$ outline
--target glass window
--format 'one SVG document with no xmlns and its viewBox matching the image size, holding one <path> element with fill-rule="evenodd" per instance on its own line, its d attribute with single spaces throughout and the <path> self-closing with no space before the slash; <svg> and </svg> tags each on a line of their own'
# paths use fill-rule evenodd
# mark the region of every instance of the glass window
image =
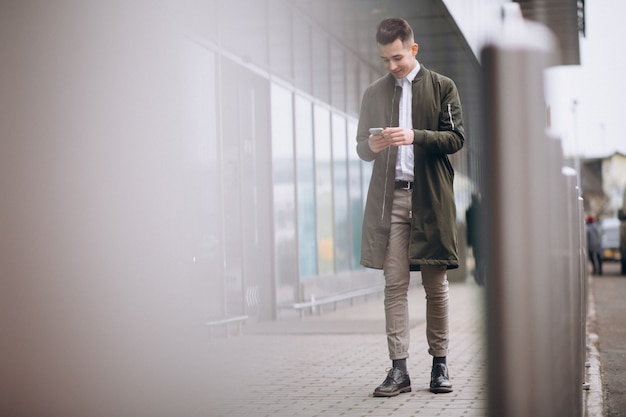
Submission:
<svg viewBox="0 0 626 417">
<path fill-rule="evenodd" d="M 318 242 L 318 272 L 321 275 L 334 273 L 334 250 L 332 176 L 332 167 L 331 134 L 330 111 L 319 105 L 314 105 L 314 112 L 315 163 L 316 181 L 317 234 Z"/>
<path fill-rule="evenodd" d="M 349 56 L 346 60 L 346 82 L 345 80 L 346 88 L 345 87 L 346 95 L 346 112 L 352 116 L 358 117 L 360 101 L 361 97 L 359 95 L 358 63 L 355 59 Z M 355 138 L 349 138 L 349 142 Z"/>
<path fill-rule="evenodd" d="M 307 93 L 312 94 L 312 58 L 311 47 L 312 43 L 311 36 L 311 26 L 298 14 L 293 14 L 293 37 L 294 73 L 295 83 L 298 88 Z"/>
<path fill-rule="evenodd" d="M 213 52 L 190 40 L 186 40 L 181 43 L 182 101 L 182 141 L 186 158 L 189 162 L 189 192 L 193 193 L 196 204 L 191 212 L 194 233 L 192 258 L 196 269 L 201 277 L 199 285 L 202 290 L 198 292 L 192 301 L 196 310 L 205 318 L 221 316 L 225 308 L 223 297 L 224 287 L 224 277 L 220 261 L 223 257 L 221 235 L 221 206 L 214 197 L 219 194 L 220 173 L 218 160 L 216 86 L 216 58 Z"/>
<path fill-rule="evenodd" d="M 246 94 L 242 87 L 241 94 L 220 94 L 221 118 L 221 126 L 228 126 L 228 136 L 221 138 L 221 162 L 223 167 L 227 167 L 228 175 L 222 175 L 221 194 L 217 194 L 217 201 L 221 201 L 224 214 L 221 218 L 223 230 L 228 232 L 223 234 L 223 246 L 224 254 L 223 261 L 225 286 L 224 295 L 226 306 L 224 314 L 234 315 L 243 314 L 245 307 L 242 292 L 244 285 L 244 264 L 246 260 L 242 239 L 247 230 L 242 221 L 243 213 L 243 201 L 249 197 L 249 190 L 242 194 L 243 175 L 245 164 L 242 160 L 245 156 L 243 147 L 244 143 L 243 138 L 247 138 L 247 129 L 243 128 L 241 120 L 243 115 L 249 117 L 250 113 L 244 114 L 242 100 Z M 222 59 L 220 69 L 223 85 L 238 85 L 246 75 L 244 70 L 238 65 L 227 59 Z"/>
<path fill-rule="evenodd" d="M 214 1 L 206 1 L 202 2 L 195 2 L 193 10 L 186 13 L 185 18 L 189 29 L 190 29 L 189 33 L 194 33 L 215 44 L 219 43 L 219 30 L 220 12 Z"/>
<path fill-rule="evenodd" d="M 346 94 L 345 69 L 345 59 L 343 50 L 338 46 L 334 44 L 331 44 L 330 53 L 330 74 L 331 102 L 332 106 L 345 112 Z"/>
<path fill-rule="evenodd" d="M 265 68 L 268 64 L 267 37 L 266 6 L 265 2 L 254 0 L 241 0 L 234 2 L 219 2 L 220 41 L 223 47 L 230 52 L 235 54 L 240 57 L 245 61 Z"/>
<path fill-rule="evenodd" d="M 301 277 L 308 277 L 317 275 L 317 238 L 315 196 L 315 177 L 313 131 L 312 102 L 296 94 L 295 101 L 295 118 L 297 183 L 297 205 L 299 268 Z"/>
<path fill-rule="evenodd" d="M 313 88 L 313 95 L 318 99 L 326 103 L 330 103 L 330 74 L 329 51 L 329 41 L 326 35 L 317 31 L 314 31 L 312 39 Z"/>
<path fill-rule="evenodd" d="M 220 61 L 220 73 L 225 93 L 219 95 L 221 133 L 220 137 L 222 177 L 221 194 L 212 197 L 222 202 L 223 214 L 221 221 L 224 255 L 220 262 L 224 266 L 226 314 L 249 314 L 264 319 L 270 319 L 275 316 L 273 302 L 275 296 L 274 251 L 273 181 L 272 146 L 271 84 L 265 78 L 224 57 Z M 279 163 L 276 170 L 283 171 Z M 259 296 L 251 298 L 252 293 Z"/>
<path fill-rule="evenodd" d="M 271 120 L 272 142 L 274 217 L 275 270 L 277 286 L 277 300 L 278 304 L 295 301 L 293 297 L 297 281 L 297 265 L 295 187 L 293 125 L 293 103 L 291 91 L 275 84 L 271 84 Z"/>
<path fill-rule="evenodd" d="M 358 74 L 359 78 L 359 90 L 360 88 L 359 97 L 359 105 L 360 107 L 360 102 L 364 93 L 366 89 L 371 83 L 374 79 L 371 75 L 370 68 L 364 63 L 359 63 L 359 70 Z"/>
<path fill-rule="evenodd" d="M 270 65 L 272 72 L 279 75 L 285 79 L 291 81 L 293 80 L 293 56 L 292 41 L 293 37 L 291 23 L 291 9 L 282 2 L 274 1 L 268 2 L 269 11 L 268 15 L 269 23 L 269 43 Z"/>
<path fill-rule="evenodd" d="M 332 142 L 333 164 L 333 179 L 335 243 L 334 247 L 335 261 L 335 272 L 346 271 L 350 269 L 351 247 L 351 229 L 348 205 L 348 159 L 346 137 L 346 122 L 345 117 L 333 113 L 332 120 Z"/>
<path fill-rule="evenodd" d="M 184 40 L 181 45 L 181 60 L 184 73 L 183 81 L 184 107 L 182 114 L 184 118 L 184 132 L 187 145 L 186 153 L 188 158 L 196 165 L 208 169 L 216 169 L 217 163 L 217 123 L 216 90 L 216 73 L 215 64 L 216 60 L 214 52 L 190 40 Z"/>
<path fill-rule="evenodd" d="M 348 158 L 349 210 L 351 222 L 351 238 L 352 252 L 350 261 L 352 270 L 360 268 L 361 237 L 363 216 L 364 198 L 364 193 L 362 183 L 362 176 L 360 159 L 356 152 L 356 140 L 357 122 L 354 120 L 349 120 L 347 128 Z"/>
</svg>

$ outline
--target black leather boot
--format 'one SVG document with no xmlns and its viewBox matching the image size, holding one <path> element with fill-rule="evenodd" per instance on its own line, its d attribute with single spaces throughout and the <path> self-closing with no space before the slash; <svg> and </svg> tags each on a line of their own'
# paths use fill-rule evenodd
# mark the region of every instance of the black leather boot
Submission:
<svg viewBox="0 0 626 417">
<path fill-rule="evenodd" d="M 449 378 L 447 366 L 445 363 L 435 363 L 432 368 L 431 374 L 430 391 L 437 394 L 440 393 L 447 393 L 452 392 L 452 385 Z"/>
<path fill-rule="evenodd" d="M 387 378 L 374 390 L 373 396 L 378 397 L 389 397 L 397 395 L 404 392 L 410 392 L 411 390 L 409 374 L 395 367 L 388 370 Z"/>
</svg>

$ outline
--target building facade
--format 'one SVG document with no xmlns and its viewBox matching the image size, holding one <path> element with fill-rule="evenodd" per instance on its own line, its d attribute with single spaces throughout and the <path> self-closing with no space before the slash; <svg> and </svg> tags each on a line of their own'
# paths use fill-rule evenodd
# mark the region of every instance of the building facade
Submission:
<svg viewBox="0 0 626 417">
<path fill-rule="evenodd" d="M 471 141 L 480 131 L 479 65 L 475 55 L 442 1 L 385 2 L 277 0 L 257 1 L 239 0 L 231 2 L 212 1 L 193 4 L 183 11 L 186 34 L 181 47 L 181 67 L 186 138 L 197 170 L 196 185 L 203 204 L 198 205 L 198 261 L 207 279 L 206 296 L 209 317 L 246 316 L 250 319 L 271 320 L 289 313 L 294 303 L 383 285 L 380 272 L 366 270 L 359 265 L 362 213 L 372 165 L 359 160 L 355 150 L 356 127 L 361 97 L 367 85 L 385 73 L 374 42 L 375 25 L 386 16 L 403 16 L 415 27 L 416 41 L 421 44 L 418 60 L 428 67 L 456 79 L 463 103 L 468 139 L 465 149 L 451 157 L 457 173 L 456 184 L 458 220 L 462 224 L 473 186 L 469 174 L 479 157 Z M 458 279 L 464 279 L 465 268 L 461 268 Z"/>
</svg>

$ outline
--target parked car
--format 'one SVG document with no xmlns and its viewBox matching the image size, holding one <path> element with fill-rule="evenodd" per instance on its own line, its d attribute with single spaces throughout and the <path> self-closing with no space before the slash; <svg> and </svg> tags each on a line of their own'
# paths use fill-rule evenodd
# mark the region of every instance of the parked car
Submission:
<svg viewBox="0 0 626 417">
<path fill-rule="evenodd" d="M 620 220 L 617 218 L 606 218 L 601 221 L 602 244 L 603 254 L 603 260 L 612 260 L 617 261 L 621 259 L 620 246 Z"/>
</svg>

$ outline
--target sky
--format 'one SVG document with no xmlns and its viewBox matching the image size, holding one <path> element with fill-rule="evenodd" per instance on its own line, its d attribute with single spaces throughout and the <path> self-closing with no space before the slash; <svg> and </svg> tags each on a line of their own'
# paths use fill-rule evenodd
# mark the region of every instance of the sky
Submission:
<svg viewBox="0 0 626 417">
<path fill-rule="evenodd" d="M 566 156 L 595 157 L 607 156 L 617 152 L 626 153 L 626 132 L 621 125 L 626 115 L 626 107 L 624 101 L 626 96 L 626 10 L 626 0 L 587 0 L 585 5 L 586 21 L 586 37 L 580 37 L 581 66 L 563 66 L 551 69 L 546 74 L 546 89 L 551 97 L 552 126 L 563 137 L 563 148 Z"/>
</svg>

